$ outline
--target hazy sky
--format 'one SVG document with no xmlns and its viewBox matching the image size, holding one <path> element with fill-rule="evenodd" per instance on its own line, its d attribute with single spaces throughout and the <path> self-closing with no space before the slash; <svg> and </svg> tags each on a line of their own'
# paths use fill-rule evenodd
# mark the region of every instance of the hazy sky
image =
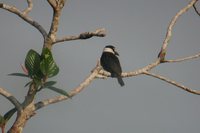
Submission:
<svg viewBox="0 0 200 133">
<path fill-rule="evenodd" d="M 176 87 L 154 78 L 142 75 L 142 76 L 127 78 L 124 79 L 125 87 L 120 87 L 116 80 L 109 78 L 105 80 L 97 79 L 88 87 L 82 92 L 70 100 L 49 106 L 38 111 L 36 116 L 30 119 L 26 125 L 23 133 L 126 133 L 199 133 L 200 129 L 200 96 L 188 93 Z M 188 4 L 189 0 L 85 0 L 69 0 L 63 10 L 59 27 L 58 36 L 61 37 L 65 35 L 77 35 L 82 32 L 93 31 L 98 28 L 106 28 L 107 32 L 107 36 L 103 38 L 99 38 L 95 37 L 87 40 L 80 40 L 61 43 L 53 47 L 53 53 L 56 61 L 60 68 L 60 73 L 53 80 L 58 81 L 57 86 L 68 91 L 77 86 L 90 72 L 96 64 L 104 46 L 110 44 L 114 44 L 120 53 L 120 59 L 123 71 L 131 71 L 142 67 L 150 63 L 155 60 L 162 44 L 166 31 L 168 25 L 172 17 L 183 7 Z M 4 10 L 0 9 L 0 87 L 6 88 L 10 92 L 16 96 L 20 101 L 24 100 L 27 89 L 22 86 L 29 80 L 22 78 L 6 76 L 7 74 L 15 72 L 22 72 L 20 64 L 24 62 L 24 59 L 28 50 L 33 49 L 40 52 L 43 44 L 42 37 L 38 31 L 15 15 L 11 14 Z M 170 59 L 192 55 L 200 51 L 199 43 L 200 41 L 200 17 L 196 15 L 193 9 L 191 9 L 179 19 L 173 33 L 173 37 L 169 44 L 167 58 Z M 163 64 L 152 71 L 166 76 L 194 89 L 200 89 L 200 73 L 199 69 L 200 63 L 199 59 L 173 64 Z M 50 25 L 52 14 L 52 9 L 45 0 L 34 0 L 34 6 L 30 16 L 37 21 L 48 30 Z M 0 113 L 3 114 L 14 106 L 0 95 Z M 23 10 L 27 5 L 25 0 L 0 0 L 2 2 L 12 4 Z M 53 97 L 57 94 L 49 90 L 45 90 L 37 94 L 36 101 L 47 98 Z M 200 10 L 200 3 L 198 6 Z M 15 119 L 14 117 L 10 123 Z"/>
</svg>

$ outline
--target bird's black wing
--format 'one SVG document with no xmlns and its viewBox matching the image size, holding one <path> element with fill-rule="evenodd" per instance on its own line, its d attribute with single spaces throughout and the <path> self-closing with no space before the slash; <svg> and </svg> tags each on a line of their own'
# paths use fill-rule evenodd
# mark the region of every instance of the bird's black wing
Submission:
<svg viewBox="0 0 200 133">
<path fill-rule="evenodd" d="M 116 77 L 120 76 L 122 71 L 120 63 L 118 57 L 114 55 L 111 53 L 103 53 L 101 58 L 101 62 L 103 67 L 106 71 L 111 72 L 112 75 L 110 76 Z"/>
</svg>

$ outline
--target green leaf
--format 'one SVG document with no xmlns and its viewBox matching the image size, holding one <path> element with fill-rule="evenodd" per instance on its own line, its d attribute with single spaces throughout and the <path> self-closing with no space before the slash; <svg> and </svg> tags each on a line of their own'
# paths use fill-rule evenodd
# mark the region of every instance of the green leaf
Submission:
<svg viewBox="0 0 200 133">
<path fill-rule="evenodd" d="M 56 92 L 60 94 L 64 95 L 70 98 L 71 96 L 65 91 L 61 89 L 51 86 L 47 87 L 46 88 Z"/>
<path fill-rule="evenodd" d="M 31 81 L 27 83 L 26 83 L 24 87 L 26 87 L 32 83 L 32 81 Z"/>
<path fill-rule="evenodd" d="M 54 76 L 58 74 L 59 70 L 59 69 L 54 60 L 51 52 L 48 48 L 44 48 L 42 54 L 42 61 L 40 63 L 40 68 L 43 74 L 44 75 L 48 77 L 49 78 Z"/>
<path fill-rule="evenodd" d="M 5 120 L 3 116 L 1 114 L 0 117 L 0 128 L 2 124 L 3 125 L 5 122 Z"/>
<path fill-rule="evenodd" d="M 12 73 L 7 75 L 12 76 L 16 76 L 25 77 L 29 77 L 29 76 L 23 73 Z"/>
<path fill-rule="evenodd" d="M 15 109 L 17 108 L 14 108 L 12 109 L 5 114 L 4 117 L 5 123 L 10 119 L 17 110 Z"/>
<path fill-rule="evenodd" d="M 46 88 L 52 86 L 56 84 L 56 81 L 47 81 L 49 82 L 45 82 L 43 85 L 43 88 Z"/>
<path fill-rule="evenodd" d="M 30 49 L 26 56 L 25 63 L 25 67 L 27 68 L 29 76 L 33 79 L 37 78 L 40 79 L 43 77 L 43 76 L 40 70 L 40 66 L 41 58 L 39 54 L 35 51 L 31 49 L 31 51 Z"/>
</svg>

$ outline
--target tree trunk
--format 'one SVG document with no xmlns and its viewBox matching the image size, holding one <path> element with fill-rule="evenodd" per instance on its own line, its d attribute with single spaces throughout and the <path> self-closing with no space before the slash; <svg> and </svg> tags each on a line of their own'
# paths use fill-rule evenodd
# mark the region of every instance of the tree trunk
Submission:
<svg viewBox="0 0 200 133">
<path fill-rule="evenodd" d="M 35 115 L 34 109 L 35 110 L 34 102 L 33 102 L 30 104 L 24 109 L 19 113 L 21 114 L 18 114 L 16 119 L 14 123 L 8 132 L 9 133 L 22 133 L 26 123 L 31 117 Z"/>
</svg>

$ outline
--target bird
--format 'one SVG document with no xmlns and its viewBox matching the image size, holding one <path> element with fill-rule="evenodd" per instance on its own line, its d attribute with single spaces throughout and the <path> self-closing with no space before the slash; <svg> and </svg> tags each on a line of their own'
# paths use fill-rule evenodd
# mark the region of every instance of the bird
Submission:
<svg viewBox="0 0 200 133">
<path fill-rule="evenodd" d="M 100 60 L 100 63 L 104 70 L 105 70 L 111 73 L 111 77 L 116 77 L 118 81 L 118 83 L 122 86 L 124 86 L 124 81 L 122 79 L 121 75 L 122 71 L 120 63 L 118 57 L 119 56 L 118 52 L 117 52 L 115 47 L 112 45 L 108 45 L 104 47 Z"/>
</svg>

